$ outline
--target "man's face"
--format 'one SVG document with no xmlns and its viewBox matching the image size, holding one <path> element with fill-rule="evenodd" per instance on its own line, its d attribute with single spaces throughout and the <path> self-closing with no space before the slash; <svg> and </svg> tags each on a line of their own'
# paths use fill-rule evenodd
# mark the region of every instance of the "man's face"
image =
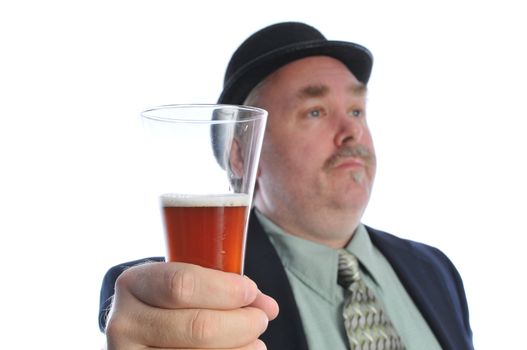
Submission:
<svg viewBox="0 0 527 350">
<path fill-rule="evenodd" d="M 314 240 L 343 239 L 346 234 L 351 234 L 356 227 L 368 202 L 374 178 L 376 165 L 373 143 L 366 121 L 365 109 L 366 99 L 366 89 L 340 61 L 326 56 L 316 56 L 295 61 L 281 68 L 266 79 L 257 95 L 257 104 L 269 111 L 268 123 L 261 154 L 258 180 L 258 190 L 255 197 L 255 204 L 260 210 L 283 228 L 301 236 L 322 235 Z M 313 230 L 312 234 L 305 231 Z"/>
</svg>

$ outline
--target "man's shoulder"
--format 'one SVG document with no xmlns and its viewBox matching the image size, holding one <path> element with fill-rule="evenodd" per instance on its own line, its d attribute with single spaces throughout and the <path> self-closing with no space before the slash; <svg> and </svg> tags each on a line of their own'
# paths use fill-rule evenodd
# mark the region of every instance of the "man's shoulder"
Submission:
<svg viewBox="0 0 527 350">
<path fill-rule="evenodd" d="M 373 244 L 386 256 L 393 257 L 405 258 L 414 260 L 418 259 L 424 262 L 435 264 L 446 265 L 453 268 L 453 265 L 449 258 L 438 248 L 425 243 L 403 238 L 393 234 L 367 226 L 365 227 Z"/>
<path fill-rule="evenodd" d="M 388 260 L 414 302 L 432 328 L 437 331 L 436 335 L 442 344 L 449 344 L 447 348 L 472 348 L 472 333 L 470 328 L 468 306 L 461 277 L 451 260 L 438 248 L 422 243 L 398 237 L 392 234 L 368 227 L 366 227 L 372 242 Z M 444 305 L 438 309 L 437 305 Z"/>
</svg>

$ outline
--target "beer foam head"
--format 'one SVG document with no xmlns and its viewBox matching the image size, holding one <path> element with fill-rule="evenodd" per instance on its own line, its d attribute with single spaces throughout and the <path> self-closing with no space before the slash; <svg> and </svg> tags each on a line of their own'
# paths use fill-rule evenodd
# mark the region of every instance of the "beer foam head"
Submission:
<svg viewBox="0 0 527 350">
<path fill-rule="evenodd" d="M 249 206 L 249 195 L 243 193 L 219 195 L 196 195 L 174 194 L 170 193 L 161 195 L 161 203 L 163 207 L 228 207 Z"/>
</svg>

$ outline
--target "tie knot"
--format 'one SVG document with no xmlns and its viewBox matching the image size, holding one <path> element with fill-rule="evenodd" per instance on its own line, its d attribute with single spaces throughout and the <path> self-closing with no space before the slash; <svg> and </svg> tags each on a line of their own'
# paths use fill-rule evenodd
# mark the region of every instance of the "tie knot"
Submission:
<svg viewBox="0 0 527 350">
<path fill-rule="evenodd" d="M 359 263 L 357 258 L 346 250 L 342 249 L 339 252 L 338 277 L 338 283 L 346 288 L 354 282 L 360 281 L 360 276 Z"/>
</svg>

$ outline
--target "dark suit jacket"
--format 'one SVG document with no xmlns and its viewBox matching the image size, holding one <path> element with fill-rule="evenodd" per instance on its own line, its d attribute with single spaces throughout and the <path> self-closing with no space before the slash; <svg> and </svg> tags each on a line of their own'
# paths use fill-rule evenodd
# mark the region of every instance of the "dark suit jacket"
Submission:
<svg viewBox="0 0 527 350">
<path fill-rule="evenodd" d="M 461 278 L 454 266 L 446 256 L 438 250 L 426 245 L 398 238 L 390 234 L 366 227 L 374 245 L 380 250 L 391 264 L 399 278 L 434 333 L 442 347 L 447 350 L 466 350 L 473 349 L 471 329 L 469 323 L 468 308 Z M 280 307 L 279 316 L 269 324 L 268 330 L 260 337 L 266 343 L 269 350 L 308 350 L 306 339 L 296 303 L 284 269 L 276 252 L 267 235 L 253 213 L 250 220 L 244 273 L 256 282 L 261 291 L 275 298 Z M 106 313 L 114 290 L 115 280 L 124 269 L 149 259 L 143 259 L 116 266 L 108 271 L 103 280 L 100 299 L 99 326 L 104 330 Z M 162 262 L 163 258 L 156 257 L 149 260 Z"/>
</svg>

